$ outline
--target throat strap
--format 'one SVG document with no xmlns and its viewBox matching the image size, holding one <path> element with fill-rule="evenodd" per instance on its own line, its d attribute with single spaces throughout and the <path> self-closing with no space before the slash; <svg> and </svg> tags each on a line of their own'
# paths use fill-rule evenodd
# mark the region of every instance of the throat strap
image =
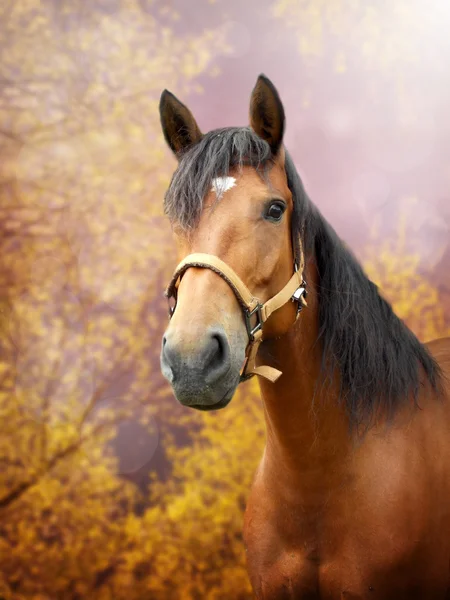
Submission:
<svg viewBox="0 0 450 600">
<path fill-rule="evenodd" d="M 241 381 L 245 380 L 254 375 L 262 376 L 273 383 L 281 376 L 282 372 L 270 366 L 256 366 L 256 358 L 259 347 L 263 339 L 263 325 L 273 313 L 291 300 L 298 302 L 297 318 L 302 307 L 306 305 L 306 290 L 301 271 L 296 269 L 287 284 L 274 296 L 265 303 L 260 303 L 259 299 L 255 297 L 231 267 L 216 256 L 203 253 L 193 253 L 182 260 L 177 267 L 166 291 L 166 297 L 177 299 L 177 291 L 184 273 L 190 268 L 205 268 L 210 269 L 226 281 L 233 291 L 243 310 L 249 339 L 246 351 L 246 358 L 241 373 Z"/>
</svg>

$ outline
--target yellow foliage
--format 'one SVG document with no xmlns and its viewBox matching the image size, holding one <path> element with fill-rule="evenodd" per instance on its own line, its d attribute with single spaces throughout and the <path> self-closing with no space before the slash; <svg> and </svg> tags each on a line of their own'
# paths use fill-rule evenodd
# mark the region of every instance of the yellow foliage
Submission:
<svg viewBox="0 0 450 600">
<path fill-rule="evenodd" d="M 180 413 L 160 380 L 158 350 L 165 317 L 160 298 L 173 253 L 169 227 L 162 215 L 162 198 L 175 164 L 163 142 L 157 109 L 160 92 L 167 86 L 183 97 L 198 88 L 197 77 L 208 73 L 215 55 L 225 48 L 220 30 L 182 37 L 169 26 L 179 18 L 174 10 L 163 10 L 165 26 L 137 0 L 125 0 L 110 11 L 102 0 L 91 3 L 62 1 L 57 3 L 28 0 L 1 6 L 0 45 L 5 49 L 0 67 L 0 257 L 0 598 L 118 598 L 108 582 L 117 571 L 128 542 L 127 524 L 142 499 L 134 486 L 116 475 L 121 465 L 111 449 L 121 423 L 136 419 L 154 435 L 156 411 L 161 419 L 160 433 L 162 437 Z"/>
<path fill-rule="evenodd" d="M 363 257 L 365 270 L 370 279 L 380 287 L 381 291 L 392 305 L 395 312 L 423 342 L 450 335 L 450 328 L 446 321 L 443 303 L 438 290 L 430 280 L 429 274 L 420 272 L 420 254 L 411 254 L 407 244 L 408 227 L 407 222 L 407 214 L 412 208 L 411 203 L 405 202 L 398 221 L 396 239 L 384 239 L 379 233 L 379 224 L 375 220 L 371 234 L 371 239 L 364 250 Z"/>
</svg>

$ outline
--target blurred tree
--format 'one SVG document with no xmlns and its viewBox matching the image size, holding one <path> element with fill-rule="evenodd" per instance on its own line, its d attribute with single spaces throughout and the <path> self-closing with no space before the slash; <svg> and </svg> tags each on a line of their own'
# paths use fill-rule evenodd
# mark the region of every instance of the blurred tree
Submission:
<svg viewBox="0 0 450 600">
<path fill-rule="evenodd" d="M 388 78 L 401 78 L 402 73 L 408 71 L 408 67 L 426 58 L 433 62 L 433 67 L 437 69 L 445 69 L 445 58 L 437 52 L 436 43 L 440 33 L 444 33 L 444 24 L 449 17 L 448 8 L 445 3 L 435 2 L 425 6 L 421 0 L 398 0 L 392 3 L 369 0 L 276 0 L 273 4 L 273 13 L 275 17 L 282 19 L 285 25 L 296 32 L 299 52 L 306 59 L 326 59 L 331 49 L 334 68 L 339 72 L 344 72 L 348 69 L 361 68 Z M 439 39 L 439 43 L 448 41 Z"/>
<path fill-rule="evenodd" d="M 162 89 L 166 86 L 183 95 L 200 91 L 195 79 L 208 72 L 215 53 L 225 51 L 221 33 L 206 30 L 195 36 L 175 35 L 170 25 L 178 19 L 175 10 L 151 13 L 134 0 L 114 3 L 27 0 L 20 3 L 4 1 L 0 9 L 0 266 L 0 596 L 7 598 L 71 598 L 116 597 L 106 585 L 127 535 L 124 523 L 141 500 L 132 486 L 116 476 L 122 461 L 111 453 L 114 441 L 123 422 L 138 420 L 152 438 L 156 433 L 155 412 L 160 420 L 159 437 L 175 425 L 182 408 L 175 405 L 159 374 L 158 346 L 166 316 L 160 297 L 170 270 L 171 247 L 168 224 L 162 218 L 162 197 L 176 162 L 167 154 L 160 129 L 157 106 Z"/>
<path fill-rule="evenodd" d="M 26 492 L 0 501 L 0 593 L 6 598 L 35 598 L 37 593 L 46 598 L 105 598 L 117 600 L 228 598 L 245 599 L 252 597 L 245 567 L 245 555 L 242 540 L 242 519 L 246 498 L 254 472 L 262 453 L 265 436 L 263 418 L 256 383 L 251 383 L 238 393 L 228 409 L 214 414 L 199 414 L 201 429 L 190 446 L 180 447 L 174 438 L 166 440 L 169 457 L 173 465 L 172 477 L 166 482 L 154 481 L 151 487 L 152 505 L 141 516 L 135 513 L 136 491 L 113 475 L 114 457 L 105 455 L 104 448 L 108 430 L 101 428 L 102 420 L 70 445 L 63 439 L 70 427 L 52 434 L 52 442 L 62 444 L 60 452 L 53 452 L 51 462 L 43 463 L 41 441 L 47 437 L 43 427 L 30 420 L 12 421 L 8 414 L 8 422 L 25 430 L 19 439 L 24 451 L 4 452 L 6 445 L 2 447 L 0 455 L 10 474 L 17 470 L 36 474 L 36 482 Z M 119 418 L 116 407 L 103 420 Z"/>
<path fill-rule="evenodd" d="M 409 328 L 424 342 L 450 334 L 450 329 L 445 317 L 444 304 L 437 287 L 433 285 L 431 275 L 423 271 L 419 254 L 413 254 L 411 250 L 414 241 L 411 237 L 411 229 L 408 225 L 409 215 L 414 213 L 415 198 L 403 202 L 397 223 L 397 233 L 395 238 L 384 238 L 382 224 L 379 219 L 375 219 L 372 229 L 370 240 L 362 252 L 365 270 L 371 280 L 379 286 L 382 292 L 391 303 L 396 314 L 405 321 Z"/>
</svg>

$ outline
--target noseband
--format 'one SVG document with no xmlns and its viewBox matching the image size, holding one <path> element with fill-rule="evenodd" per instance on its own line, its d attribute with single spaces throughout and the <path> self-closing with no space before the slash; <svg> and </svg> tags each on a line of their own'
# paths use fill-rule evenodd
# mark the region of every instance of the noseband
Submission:
<svg viewBox="0 0 450 600">
<path fill-rule="evenodd" d="M 262 376 L 273 383 L 281 376 L 282 372 L 272 367 L 266 366 L 256 366 L 256 356 L 260 345 L 263 340 L 263 328 L 264 324 L 274 312 L 290 301 L 297 302 L 296 321 L 306 301 L 306 284 L 303 279 L 304 261 L 304 254 L 300 252 L 300 268 L 294 263 L 294 273 L 291 278 L 281 291 L 263 304 L 254 296 L 230 266 L 214 255 L 199 253 L 190 254 L 178 264 L 171 281 L 165 293 L 168 299 L 173 298 L 176 305 L 168 310 L 171 318 L 176 308 L 178 288 L 185 272 L 190 268 L 206 268 L 216 273 L 230 286 L 242 308 L 249 340 L 246 348 L 244 364 L 241 371 L 241 381 L 245 381 L 254 375 Z"/>
</svg>

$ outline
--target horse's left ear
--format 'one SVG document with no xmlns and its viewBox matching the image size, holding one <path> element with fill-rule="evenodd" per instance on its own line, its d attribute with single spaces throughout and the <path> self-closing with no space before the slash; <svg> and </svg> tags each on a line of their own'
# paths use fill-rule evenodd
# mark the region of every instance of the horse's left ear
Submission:
<svg viewBox="0 0 450 600">
<path fill-rule="evenodd" d="M 252 92 L 250 104 L 250 124 L 253 130 L 262 138 L 268 142 L 274 155 L 279 151 L 283 138 L 285 123 L 285 118 L 284 109 L 276 88 L 268 78 L 261 74 L 258 78 L 257 82 Z"/>
<path fill-rule="evenodd" d="M 200 140 L 203 136 L 191 111 L 170 92 L 168 90 L 164 90 L 161 95 L 159 109 L 162 128 L 166 141 L 178 159 L 183 152 Z"/>
</svg>

